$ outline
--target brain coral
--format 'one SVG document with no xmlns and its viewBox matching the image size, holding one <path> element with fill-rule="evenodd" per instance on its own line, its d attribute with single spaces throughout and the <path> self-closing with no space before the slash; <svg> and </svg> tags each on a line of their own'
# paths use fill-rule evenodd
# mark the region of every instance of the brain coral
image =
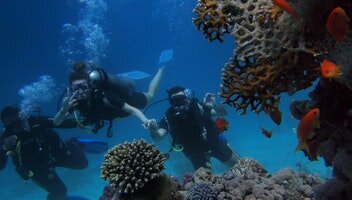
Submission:
<svg viewBox="0 0 352 200">
<path fill-rule="evenodd" d="M 126 142 L 123 144 L 117 145 L 109 150 L 105 157 L 104 161 L 101 167 L 101 176 L 104 180 L 108 180 L 112 186 L 118 189 L 120 193 L 134 193 L 139 189 L 144 187 L 147 182 L 161 176 L 164 168 L 164 161 L 165 159 L 160 152 L 154 145 L 148 144 L 143 140 L 131 142 Z"/>
</svg>

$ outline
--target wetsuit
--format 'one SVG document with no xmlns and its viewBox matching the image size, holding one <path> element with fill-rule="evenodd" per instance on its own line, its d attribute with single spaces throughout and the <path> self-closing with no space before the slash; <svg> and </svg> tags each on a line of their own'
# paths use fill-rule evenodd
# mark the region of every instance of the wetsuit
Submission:
<svg viewBox="0 0 352 200">
<path fill-rule="evenodd" d="M 159 127 L 165 129 L 171 134 L 173 141 L 173 145 L 181 145 L 183 148 L 183 152 L 191 161 L 194 168 L 197 169 L 201 167 L 209 168 L 210 161 L 210 157 L 214 157 L 223 162 L 225 162 L 231 158 L 233 152 L 227 144 L 219 139 L 219 135 L 220 133 L 216 127 L 211 115 L 211 110 L 203 104 L 199 103 L 197 99 L 191 99 L 188 110 L 178 111 L 172 107 L 168 109 L 164 118 L 159 123 Z"/>
<path fill-rule="evenodd" d="M 84 153 L 74 140 L 70 140 L 64 143 L 52 128 L 73 128 L 77 126 L 75 122 L 71 120 L 66 120 L 58 127 L 54 126 L 53 121 L 46 117 L 30 117 L 26 120 L 25 128 L 19 129 L 15 132 L 11 131 L 5 129 L 4 133 L 0 137 L 0 144 L 3 145 L 5 138 L 14 135 L 18 137 L 17 144 L 11 150 L 7 149 L 1 148 L 0 153 L 0 171 L 6 166 L 7 158 L 6 153 L 11 151 L 12 159 L 17 173 L 25 180 L 30 179 L 49 193 L 47 197 L 48 200 L 66 200 L 67 194 L 66 187 L 55 171 L 55 167 L 64 167 L 74 169 L 83 169 L 87 167 L 88 163 L 87 159 Z"/>
<path fill-rule="evenodd" d="M 140 109 L 144 108 L 147 104 L 147 99 L 144 93 L 135 91 L 133 83 L 130 81 L 121 79 L 115 76 L 110 75 L 99 69 L 91 71 L 90 75 L 95 73 L 99 74 L 99 77 L 94 79 L 91 76 L 91 84 L 93 88 L 90 94 L 90 102 L 83 102 L 79 103 L 77 107 L 70 111 L 78 110 L 84 118 L 84 120 L 82 124 L 86 125 L 95 124 L 97 129 L 102 128 L 104 119 L 110 122 L 116 118 L 122 118 L 126 117 L 131 114 L 122 110 L 125 103 Z"/>
</svg>

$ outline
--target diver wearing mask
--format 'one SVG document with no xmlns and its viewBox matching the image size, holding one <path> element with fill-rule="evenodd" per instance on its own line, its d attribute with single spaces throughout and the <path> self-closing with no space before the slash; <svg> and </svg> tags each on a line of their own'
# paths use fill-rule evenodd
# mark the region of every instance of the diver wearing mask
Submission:
<svg viewBox="0 0 352 200">
<path fill-rule="evenodd" d="M 48 192 L 47 200 L 69 200 L 78 199 L 83 200 L 86 198 L 74 196 L 67 196 L 67 190 L 65 185 L 55 171 L 55 167 L 64 167 L 74 169 L 83 169 L 87 167 L 88 162 L 81 144 L 77 138 L 73 138 L 64 143 L 52 128 L 73 128 L 77 127 L 76 121 L 66 120 L 59 126 L 55 126 L 52 119 L 44 116 L 36 116 L 20 117 L 18 106 L 6 106 L 1 112 L 1 120 L 4 126 L 4 130 L 0 136 L 0 171 L 6 167 L 8 157 L 11 157 L 17 173 L 25 180 L 31 180 L 39 186 Z"/>
<path fill-rule="evenodd" d="M 89 72 L 86 63 L 78 63 L 73 66 L 73 69 L 69 76 L 69 83 L 70 85 L 67 91 L 67 97 L 63 99 L 63 104 L 60 110 L 54 118 L 54 124 L 59 125 L 68 115 L 73 114 L 80 127 L 92 133 L 97 133 L 99 129 L 103 127 L 105 122 L 109 122 L 109 126 L 107 130 L 107 136 L 112 138 L 112 123 L 114 119 L 127 117 L 132 114 L 142 121 L 142 124 L 146 129 L 151 121 L 139 110 L 145 107 L 150 102 L 154 95 L 157 87 L 160 81 L 161 76 L 163 72 L 163 68 L 160 68 L 150 84 L 148 92 L 144 93 L 135 91 L 133 81 L 125 79 L 121 79 L 113 75 L 107 73 L 101 69 L 94 69 Z M 87 127 L 93 124 L 93 128 Z"/>
<path fill-rule="evenodd" d="M 219 139 L 220 132 L 214 122 L 212 116 L 219 115 L 223 116 L 227 114 L 224 108 L 220 109 L 220 106 L 215 106 L 215 95 L 208 93 L 204 99 L 204 102 L 199 102 L 194 96 L 191 90 L 178 86 L 167 89 L 170 106 L 166 112 L 164 118 L 157 124 L 155 120 L 150 126 L 149 130 L 153 139 L 158 141 L 169 133 L 170 133 L 172 140 L 172 150 L 177 151 L 182 151 L 188 159 L 190 159 L 195 170 L 201 167 L 211 168 L 210 158 L 214 157 L 231 167 L 236 163 L 239 157 L 228 145 L 226 141 Z"/>
</svg>

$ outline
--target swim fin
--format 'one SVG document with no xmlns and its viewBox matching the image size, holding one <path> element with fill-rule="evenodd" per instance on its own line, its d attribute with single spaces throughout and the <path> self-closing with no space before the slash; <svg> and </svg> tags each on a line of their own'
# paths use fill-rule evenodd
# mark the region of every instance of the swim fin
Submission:
<svg viewBox="0 0 352 200">
<path fill-rule="evenodd" d="M 96 154 L 105 153 L 109 149 L 108 144 L 107 142 L 100 140 L 96 139 L 80 138 L 76 138 L 77 142 L 78 142 L 80 147 L 87 153 Z"/>
<path fill-rule="evenodd" d="M 173 55 L 173 49 L 167 49 L 163 51 L 162 51 L 159 58 L 159 65 L 163 65 L 165 64 L 172 59 Z"/>
<path fill-rule="evenodd" d="M 122 74 L 118 74 L 116 75 L 122 78 L 125 78 L 133 80 L 139 80 L 150 77 L 150 74 L 146 73 L 142 71 L 129 71 L 131 72 L 120 73 Z"/>
<path fill-rule="evenodd" d="M 88 200 L 90 199 L 81 196 L 73 195 L 68 195 L 66 199 L 69 200 Z"/>
</svg>

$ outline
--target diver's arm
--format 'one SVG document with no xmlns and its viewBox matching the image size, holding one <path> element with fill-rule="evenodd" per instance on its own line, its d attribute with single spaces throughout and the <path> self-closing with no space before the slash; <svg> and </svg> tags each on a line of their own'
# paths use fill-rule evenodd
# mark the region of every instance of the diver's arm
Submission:
<svg viewBox="0 0 352 200">
<path fill-rule="evenodd" d="M 134 115 L 139 119 L 141 120 L 144 125 L 148 124 L 148 120 L 149 121 L 143 113 L 138 109 L 126 103 L 124 103 L 122 109 L 124 111 Z"/>
<path fill-rule="evenodd" d="M 155 131 L 150 131 L 150 134 L 153 140 L 158 141 L 159 141 L 164 137 L 167 135 L 167 130 L 166 130 L 162 128 L 159 128 Z"/>
<path fill-rule="evenodd" d="M 64 121 L 69 114 L 70 116 L 70 112 L 69 112 L 73 107 L 77 106 L 78 103 L 76 97 L 77 93 L 73 93 L 72 96 L 69 89 L 67 89 L 68 97 L 65 97 L 63 101 L 63 105 L 59 112 L 56 114 L 53 120 L 54 127 L 55 126 L 60 126 Z"/>
<path fill-rule="evenodd" d="M 157 141 L 161 141 L 160 140 L 169 133 L 168 132 L 166 127 L 168 127 L 168 122 L 167 124 L 166 118 L 163 118 L 159 123 L 159 124 L 155 121 L 157 120 L 152 120 L 149 127 L 148 128 L 150 132 L 150 136 L 151 136 L 153 140 Z"/>
<path fill-rule="evenodd" d="M 69 114 L 70 113 L 62 111 L 62 108 L 55 116 L 53 119 L 53 125 L 56 126 L 61 126 L 61 125 Z"/>
<path fill-rule="evenodd" d="M 220 105 L 216 103 L 216 95 L 211 93 L 207 93 L 204 98 L 203 101 L 203 103 L 207 109 L 210 109 L 210 112 L 212 116 L 217 116 L 222 117 L 226 115 L 227 115 L 227 113 L 226 109 L 223 104 L 222 106 L 220 103 Z"/>
</svg>

